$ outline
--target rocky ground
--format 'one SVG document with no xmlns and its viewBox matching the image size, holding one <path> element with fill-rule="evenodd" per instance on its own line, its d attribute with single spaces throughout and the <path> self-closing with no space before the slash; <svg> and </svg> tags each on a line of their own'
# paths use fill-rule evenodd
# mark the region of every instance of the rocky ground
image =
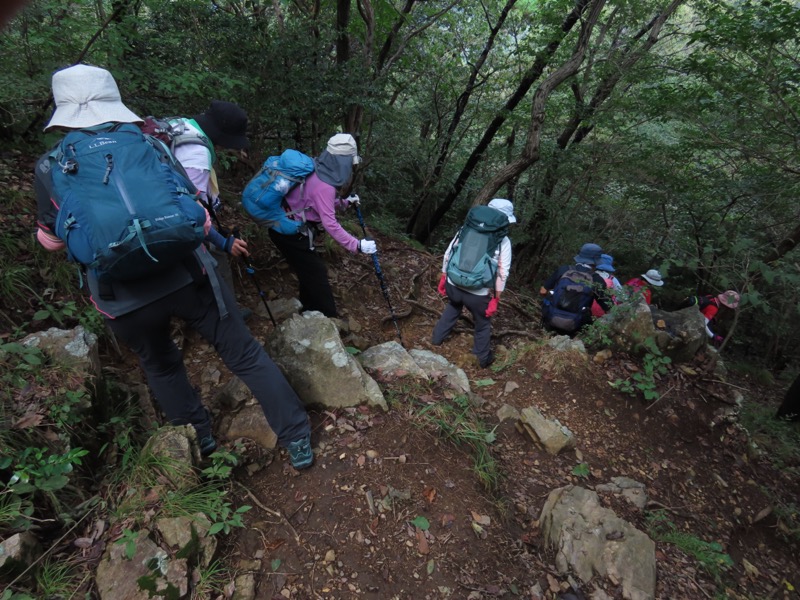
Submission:
<svg viewBox="0 0 800 600">
<path fill-rule="evenodd" d="M 245 451 L 248 467 L 242 470 L 237 502 L 252 505 L 244 528 L 229 539 L 224 557 L 241 574 L 250 574 L 257 598 L 534 598 L 621 597 L 621 591 L 609 580 L 596 579 L 587 585 L 555 568 L 554 551 L 543 542 L 538 515 L 550 491 L 570 483 L 592 489 L 618 476 L 644 483 L 649 501 L 643 511 L 611 492 L 600 493 L 601 502 L 644 532 L 679 533 L 678 543 L 657 542 L 657 598 L 798 598 L 799 568 L 797 523 L 798 463 L 776 465 L 769 453 L 755 452 L 735 417 L 737 397 L 775 407 L 782 391 L 758 388 L 745 379 L 729 376 L 723 381 L 701 359 L 691 365 L 675 366 L 658 382 L 659 399 L 650 405 L 608 385 L 639 367 L 627 356 L 581 360 L 538 351 L 541 332 L 532 299 L 510 289 L 493 324 L 498 360 L 491 369 L 479 369 L 469 352 L 472 342 L 469 323 L 437 349 L 427 339 L 443 304 L 435 292 L 440 258 L 410 249 L 400 242 L 379 238 L 382 265 L 405 348 L 433 349 L 464 369 L 481 400 L 470 410 L 497 435 L 490 447 L 500 477 L 490 490 L 477 475 L 474 456 L 457 435 L 449 438 L 425 416 L 431 406 L 459 406 L 452 392 L 437 385 L 392 384 L 384 387 L 392 410 L 352 409 L 312 412 L 316 465 L 305 472 L 295 473 L 281 453 Z M 328 246 L 331 278 L 343 316 L 354 329 L 349 342 L 364 347 L 398 338 L 371 262 L 363 256 L 352 257 Z M 516 429 L 511 419 L 500 423 L 496 412 L 505 404 L 520 409 L 533 405 L 568 427 L 575 434 L 576 448 L 553 457 Z M 295 282 L 269 244 L 253 247 L 261 276 L 275 297 L 292 296 Z M 258 310 L 259 300 L 245 279 L 239 293 L 243 303 Z M 258 315 L 251 324 L 256 334 L 269 337 L 272 324 Z"/>
<path fill-rule="evenodd" d="M 382 599 L 463 598 L 619 598 L 622 593 L 613 580 L 596 578 L 588 584 L 556 568 L 554 550 L 544 542 L 539 518 L 550 491 L 571 484 L 595 490 L 619 476 L 643 483 L 648 498 L 643 510 L 610 491 L 599 491 L 600 503 L 656 539 L 657 599 L 735 598 L 739 599 L 798 598 L 800 583 L 799 451 L 782 452 L 761 432 L 742 430 L 736 398 L 775 410 L 786 385 L 764 386 L 732 373 L 721 379 L 705 360 L 670 368 L 657 384 L 658 400 L 649 404 L 608 384 L 632 374 L 642 364 L 624 355 L 578 357 L 542 351 L 536 299 L 513 279 L 493 323 L 497 360 L 491 369 L 479 369 L 471 354 L 471 328 L 466 320 L 440 348 L 429 346 L 430 332 L 445 303 L 435 292 L 441 258 L 377 234 L 382 268 L 404 347 L 433 350 L 465 370 L 479 399 L 466 403 L 439 382 L 424 384 L 401 381 L 381 384 L 391 409 L 311 409 L 316 464 L 300 474 L 289 467 L 284 452 L 261 450 L 253 442 L 220 439 L 224 446 L 244 456 L 231 494 L 237 506 L 250 505 L 242 527 L 222 539 L 218 556 L 226 577 L 239 583 L 235 598 L 378 598 Z M 329 241 L 323 246 L 341 313 L 350 330 L 346 344 L 361 349 L 399 338 L 369 257 L 346 254 Z M 576 447 L 553 456 L 515 428 L 513 419 L 500 422 L 498 409 L 536 407 L 574 432 Z M 268 240 L 257 238 L 245 220 L 240 223 L 252 247 L 259 285 L 271 299 L 295 296 L 296 282 Z M 230 376 L 206 345 L 189 332 L 174 331 L 184 345 L 192 378 L 208 400 Z M 239 302 L 259 313 L 248 324 L 263 341 L 273 332 L 253 282 L 237 267 Z M 105 367 L 124 379 L 139 380 L 132 355 L 109 350 Z M 469 414 L 470 424 L 483 423 L 489 454 L 477 455 L 457 417 Z M 791 425 L 771 423 L 770 434 L 778 430 L 799 437 Z M 60 538 L 64 555 L 79 548 L 76 540 Z M 87 564 L 99 561 L 101 545 L 96 552 L 82 551 Z"/>
</svg>

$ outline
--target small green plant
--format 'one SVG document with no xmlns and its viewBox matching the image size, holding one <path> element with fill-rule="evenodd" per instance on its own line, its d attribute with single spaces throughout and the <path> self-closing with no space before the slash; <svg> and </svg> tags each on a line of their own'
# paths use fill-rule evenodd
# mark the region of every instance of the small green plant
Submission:
<svg viewBox="0 0 800 600">
<path fill-rule="evenodd" d="M 466 396 L 458 396 L 451 401 L 443 401 L 424 405 L 417 415 L 426 423 L 433 426 L 447 438 L 452 440 L 456 445 L 468 448 L 473 460 L 473 469 L 479 479 L 488 490 L 495 490 L 499 482 L 500 474 L 498 465 L 489 448 L 496 438 L 495 428 L 489 429 L 475 414 Z"/>
<path fill-rule="evenodd" d="M 657 389 L 656 377 L 667 374 L 671 359 L 663 354 L 656 344 L 654 338 L 647 338 L 644 343 L 646 352 L 642 359 L 642 366 L 640 370 L 634 373 L 627 380 L 618 379 L 611 385 L 618 390 L 634 396 L 640 393 L 646 401 L 657 400 L 660 395 Z"/>
<path fill-rule="evenodd" d="M 132 560 L 136 553 L 137 545 L 137 541 L 139 537 L 139 532 L 124 528 L 121 537 L 115 541 L 115 544 L 120 545 L 124 545 L 124 554 L 127 560 Z"/>
<path fill-rule="evenodd" d="M 53 492 L 61 489 L 69 483 L 69 475 L 73 470 L 75 465 L 81 465 L 83 456 L 87 455 L 89 451 L 79 448 L 74 448 L 62 454 L 53 452 L 48 448 L 26 448 L 17 458 L 12 475 L 8 483 L 8 489 L 17 494 L 23 494 L 36 491 Z"/>
<path fill-rule="evenodd" d="M 74 318 L 77 315 L 78 311 L 75 301 L 70 301 L 51 304 L 42 300 L 43 308 L 39 310 L 34 314 L 33 319 L 40 321 L 48 319 L 53 319 L 60 325 L 64 324 L 66 320 Z"/>
<path fill-rule="evenodd" d="M 573 468 L 571 472 L 574 476 L 581 478 L 588 478 L 590 474 L 590 470 L 587 463 L 580 463 Z"/>
<path fill-rule="evenodd" d="M 35 576 L 37 591 L 42 598 L 68 598 L 73 597 L 77 587 L 82 583 L 82 578 L 75 565 L 67 561 L 56 559 L 47 559 L 36 572 Z"/>
<path fill-rule="evenodd" d="M 230 580 L 231 576 L 227 569 L 218 561 L 214 561 L 206 567 L 199 569 L 199 579 L 193 589 L 191 599 L 194 600 L 204 600 L 208 598 L 216 597 L 223 594 L 225 587 Z M 273 566 L 276 560 L 280 563 L 280 559 L 276 559 L 272 561 Z M 276 566 L 273 571 L 277 570 Z"/>
<path fill-rule="evenodd" d="M 703 569 L 719 583 L 723 572 L 733 566 L 733 561 L 718 542 L 707 542 L 690 533 L 679 531 L 676 525 L 669 520 L 664 511 L 654 511 L 647 515 L 647 527 L 651 537 L 656 540 L 674 545 L 688 555 L 693 557 Z"/>
<path fill-rule="evenodd" d="M 234 510 L 229 502 L 223 502 L 220 507 L 205 514 L 212 520 L 212 524 L 208 531 L 211 536 L 221 532 L 228 534 L 232 527 L 245 527 L 242 518 L 244 513 L 252 509 L 249 505 L 242 506 Z"/>
<path fill-rule="evenodd" d="M 219 448 L 208 457 L 212 460 L 212 465 L 202 470 L 202 474 L 211 479 L 226 479 L 230 478 L 234 467 L 238 465 L 239 461 L 239 456 L 232 452 Z"/>
</svg>

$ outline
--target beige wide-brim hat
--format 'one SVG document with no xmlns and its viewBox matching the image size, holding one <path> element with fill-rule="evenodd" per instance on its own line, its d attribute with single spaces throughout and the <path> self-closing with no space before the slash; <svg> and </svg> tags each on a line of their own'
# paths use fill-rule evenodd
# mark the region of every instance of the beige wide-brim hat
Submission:
<svg viewBox="0 0 800 600">
<path fill-rule="evenodd" d="M 56 72 L 52 78 L 52 88 L 56 109 L 51 119 L 44 129 L 46 131 L 54 127 L 63 127 L 73 129 L 95 126 L 107 122 L 140 123 L 144 121 L 122 103 L 118 87 L 111 73 L 104 69 L 87 65 L 79 64 Z"/>
</svg>

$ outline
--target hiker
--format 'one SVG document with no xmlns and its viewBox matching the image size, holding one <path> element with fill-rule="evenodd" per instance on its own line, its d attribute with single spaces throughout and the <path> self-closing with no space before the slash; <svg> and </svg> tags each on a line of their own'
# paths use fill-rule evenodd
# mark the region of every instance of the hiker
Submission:
<svg viewBox="0 0 800 600">
<path fill-rule="evenodd" d="M 599 245 L 592 243 L 585 243 L 574 258 L 575 264 L 562 266 L 552 273 L 540 288 L 540 294 L 543 298 L 542 321 L 545 328 L 562 334 L 573 336 L 582 328 L 592 322 L 592 305 L 595 300 L 604 313 L 611 309 L 611 302 L 606 294 L 607 284 L 603 277 L 595 271 L 595 266 L 601 259 L 602 250 Z"/>
<path fill-rule="evenodd" d="M 107 70 L 87 65 L 78 65 L 56 72 L 51 80 L 56 109 L 44 131 L 63 130 L 70 144 L 59 143 L 56 148 L 40 157 L 35 166 L 35 185 L 38 206 L 37 239 L 48 250 L 66 249 L 73 258 L 83 235 L 101 249 L 100 233 L 87 234 L 80 222 L 101 222 L 109 231 L 154 228 L 161 213 L 142 217 L 155 203 L 154 195 L 163 196 L 173 203 L 178 195 L 183 201 L 169 205 L 170 228 L 182 210 L 192 211 L 198 240 L 183 254 L 162 252 L 161 260 L 173 259 L 171 266 L 160 266 L 158 271 L 149 259 L 126 263 L 124 268 L 150 269 L 147 276 L 125 278 L 124 272 L 82 266 L 94 306 L 100 311 L 111 331 L 137 354 L 148 383 L 169 422 L 174 425 L 192 424 L 196 430 L 202 456 L 211 454 L 217 447 L 209 414 L 188 378 L 181 351 L 170 337 L 170 321 L 173 316 L 182 319 L 212 344 L 230 370 L 247 385 L 260 404 L 281 445 L 288 449 L 292 465 L 300 470 L 313 464 L 308 416 L 299 398 L 258 341 L 254 339 L 239 313 L 225 308 L 236 304 L 231 289 L 217 277 L 214 262 L 202 242 L 203 233 L 210 231 L 210 218 L 185 186 L 191 185 L 177 169 L 170 168 L 174 158 L 146 140 L 137 126 L 143 121 L 122 103 L 116 82 Z M 100 219 L 101 210 L 94 206 L 104 206 L 102 215 L 124 214 L 120 228 Z M 147 250 L 144 235 L 140 230 L 135 246 L 148 252 L 159 252 L 156 244 Z M 170 183 L 143 170 L 142 162 L 154 163 L 155 173 L 168 175 Z M 94 204 L 89 215 L 82 214 L 80 207 L 99 198 L 105 202 Z M 136 207 L 136 219 L 128 216 L 129 205 Z M 112 214 L 106 205 L 120 207 Z M 66 229 L 71 235 L 56 235 Z M 70 229 L 76 220 L 79 227 Z"/>
<path fill-rule="evenodd" d="M 378 250 L 374 240 L 356 238 L 348 233 L 336 220 L 336 211 L 342 211 L 361 201 L 356 194 L 342 199 L 341 193 L 350 187 L 354 165 L 360 164 L 356 141 L 350 134 L 336 134 L 329 139 L 326 149 L 314 161 L 315 171 L 305 179 L 304 184 L 295 187 L 284 196 L 292 219 L 303 222 L 299 234 L 284 234 L 270 228 L 268 232 L 270 238 L 284 257 L 299 280 L 299 299 L 305 311 L 318 311 L 328 317 L 337 317 L 338 313 L 328 277 L 325 261 L 316 253 L 316 246 L 319 236 L 327 232 L 334 240 L 351 253 L 373 254 Z"/>
<path fill-rule="evenodd" d="M 784 419 L 788 421 L 800 421 L 800 375 L 794 381 L 787 391 L 783 401 L 776 414 L 776 418 Z"/>
<path fill-rule="evenodd" d="M 208 109 L 192 118 L 180 118 L 168 119 L 165 124 L 171 135 L 174 155 L 184 168 L 190 179 L 200 194 L 200 200 L 209 211 L 215 224 L 220 227 L 217 214 L 222 208 L 216 174 L 214 167 L 216 160 L 216 148 L 244 151 L 251 145 L 246 134 L 248 118 L 244 110 L 235 103 L 213 99 Z M 246 242 L 225 232 L 227 236 L 212 228 L 210 235 L 209 250 L 218 263 L 218 271 L 231 290 L 235 290 L 229 256 L 249 256 Z M 249 308 L 238 308 L 246 320 L 253 314 Z M 143 127 L 144 132 L 148 133 L 148 127 Z"/>
<path fill-rule="evenodd" d="M 657 269 L 650 269 L 639 277 L 633 278 L 625 283 L 626 287 L 631 288 L 631 297 L 638 293 L 642 294 L 647 304 L 650 305 L 652 300 L 652 291 L 650 286 L 660 287 L 664 285 L 663 277 Z"/>
<path fill-rule="evenodd" d="M 441 345 L 454 328 L 464 306 L 471 312 L 474 323 L 473 351 L 481 368 L 488 368 L 495 359 L 490 345 L 491 331 L 491 318 L 496 312 L 508 278 L 512 257 L 511 243 L 507 235 L 508 225 L 516 222 L 512 202 L 506 199 L 495 198 L 486 206 L 478 206 L 471 209 L 466 223 L 451 241 L 444 255 L 442 266 L 442 273 L 437 289 L 440 294 L 447 297 L 449 302 L 434 328 L 431 341 L 435 345 Z M 484 259 L 485 263 L 472 261 L 467 268 L 463 269 L 464 262 L 459 259 L 470 255 Z M 472 272 L 478 273 L 477 278 L 471 279 Z M 484 273 L 487 266 L 489 273 Z"/>
<path fill-rule="evenodd" d="M 621 290 L 622 287 L 618 280 L 613 274 L 615 270 L 613 266 L 613 256 L 606 254 L 601 254 L 600 260 L 595 268 L 595 272 L 603 278 L 607 289 L 615 290 Z M 603 316 L 606 312 L 600 305 L 597 300 L 593 300 L 591 308 L 592 316 L 597 317 Z M 608 297 L 612 304 L 618 304 L 616 296 L 612 294 Z"/>
<path fill-rule="evenodd" d="M 715 319 L 721 307 L 725 307 L 734 310 L 738 307 L 740 301 L 740 297 L 739 293 L 733 290 L 728 290 L 715 296 L 714 295 L 692 296 L 684 300 L 679 307 L 679 309 L 697 305 L 704 318 L 705 322 L 705 330 L 712 343 L 716 346 L 720 346 L 724 340 L 724 337 L 715 333 L 710 329 L 710 322 Z"/>
</svg>

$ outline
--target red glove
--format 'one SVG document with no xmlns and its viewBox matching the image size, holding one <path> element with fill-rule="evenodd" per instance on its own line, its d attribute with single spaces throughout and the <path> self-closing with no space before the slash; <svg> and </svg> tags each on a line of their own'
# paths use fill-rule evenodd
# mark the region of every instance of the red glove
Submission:
<svg viewBox="0 0 800 600">
<path fill-rule="evenodd" d="M 497 311 L 499 302 L 498 298 L 492 298 L 489 303 L 486 311 L 485 312 L 485 316 L 488 318 L 492 317 Z"/>
<path fill-rule="evenodd" d="M 439 293 L 443 296 L 447 296 L 446 285 L 446 274 L 442 273 L 437 289 Z"/>
</svg>

